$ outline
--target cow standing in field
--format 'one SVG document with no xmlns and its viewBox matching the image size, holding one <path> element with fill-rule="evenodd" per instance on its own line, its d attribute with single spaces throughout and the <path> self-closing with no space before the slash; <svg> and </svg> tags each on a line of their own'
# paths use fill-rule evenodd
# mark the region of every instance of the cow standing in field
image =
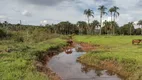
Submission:
<svg viewBox="0 0 142 80">
<path fill-rule="evenodd" d="M 134 39 L 133 41 L 132 39 L 132 44 L 135 44 L 136 42 L 137 45 L 141 43 L 142 41 L 142 39 Z"/>
</svg>

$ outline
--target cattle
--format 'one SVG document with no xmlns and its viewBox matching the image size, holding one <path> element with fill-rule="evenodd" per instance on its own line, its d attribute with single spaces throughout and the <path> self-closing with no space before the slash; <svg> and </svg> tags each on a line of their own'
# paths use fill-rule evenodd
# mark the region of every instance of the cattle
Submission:
<svg viewBox="0 0 142 80">
<path fill-rule="evenodd" d="M 134 39 L 133 41 L 132 39 L 132 44 L 137 44 L 137 45 L 141 43 L 142 41 L 142 39 Z"/>
<path fill-rule="evenodd" d="M 70 40 L 67 40 L 67 44 L 70 46 L 72 46 L 73 42 L 71 38 Z"/>
</svg>

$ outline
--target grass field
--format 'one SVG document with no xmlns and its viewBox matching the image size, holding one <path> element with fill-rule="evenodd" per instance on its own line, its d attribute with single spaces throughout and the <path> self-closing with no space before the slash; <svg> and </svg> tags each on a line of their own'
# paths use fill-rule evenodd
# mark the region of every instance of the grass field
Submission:
<svg viewBox="0 0 142 80">
<path fill-rule="evenodd" d="M 54 47 L 64 45 L 65 43 L 62 39 L 58 38 L 52 38 L 54 39 L 43 40 L 45 41 L 35 43 L 27 42 L 17 42 L 13 40 L 9 39 L 10 40 L 0 40 L 0 80 L 46 80 L 49 78 L 46 76 L 41 75 L 41 73 L 39 73 L 36 69 L 34 65 L 35 60 L 38 56 L 35 55 L 36 52 L 41 51 L 45 51 L 49 49 L 50 47 Z"/>
<path fill-rule="evenodd" d="M 132 45 L 132 40 L 135 39 L 142 39 L 142 36 L 76 36 L 74 37 L 75 41 L 80 42 L 86 42 L 88 43 L 100 45 L 99 47 L 96 47 L 96 51 L 88 52 L 88 53 L 84 55 L 79 58 L 79 61 L 85 64 L 92 66 L 101 67 L 99 68 L 107 69 L 111 71 L 113 71 L 126 78 L 126 80 L 142 80 L 142 44 L 138 45 Z"/>
</svg>

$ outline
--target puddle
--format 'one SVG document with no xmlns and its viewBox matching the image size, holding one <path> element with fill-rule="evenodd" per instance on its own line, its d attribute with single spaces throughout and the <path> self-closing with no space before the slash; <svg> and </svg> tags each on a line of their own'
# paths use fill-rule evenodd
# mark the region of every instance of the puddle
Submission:
<svg viewBox="0 0 142 80">
<path fill-rule="evenodd" d="M 84 54 L 86 53 L 84 52 L 76 52 L 76 50 L 74 49 L 72 49 L 72 53 L 71 54 L 67 54 L 64 52 L 60 53 L 60 54 L 55 56 L 48 62 L 48 66 L 52 71 L 56 73 L 60 76 L 62 80 L 122 80 L 115 74 L 110 73 L 106 70 L 100 70 L 88 67 L 76 61 L 78 57 L 79 57 Z"/>
</svg>

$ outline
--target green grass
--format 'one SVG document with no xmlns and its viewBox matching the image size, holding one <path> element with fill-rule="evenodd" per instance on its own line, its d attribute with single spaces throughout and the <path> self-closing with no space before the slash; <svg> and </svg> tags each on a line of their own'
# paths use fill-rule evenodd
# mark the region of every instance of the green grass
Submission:
<svg viewBox="0 0 142 80">
<path fill-rule="evenodd" d="M 0 80 L 48 80 L 48 76 L 45 76 L 38 72 L 35 67 L 34 64 L 35 59 L 39 56 L 36 56 L 35 54 L 36 52 L 41 51 L 45 51 L 49 49 L 50 47 L 54 47 L 63 45 L 65 44 L 63 40 L 59 38 L 52 38 L 54 39 L 45 40 L 41 42 L 34 43 L 22 42 L 17 42 L 11 39 L 12 40 L 1 40 L 0 43 L 0 52 L 1 50 L 0 57 Z M 11 52 L 7 52 L 4 50 L 11 50 Z"/>
<path fill-rule="evenodd" d="M 89 53 L 82 56 L 81 56 L 80 60 L 81 62 L 91 66 L 95 65 L 99 65 L 101 61 L 110 61 L 117 62 L 118 66 L 119 64 L 118 68 L 121 67 L 120 71 L 124 71 L 129 73 L 131 75 L 126 79 L 135 80 L 142 80 L 142 44 L 138 45 L 132 45 L 132 40 L 135 39 L 142 39 L 142 36 L 74 36 L 75 40 L 79 42 L 88 42 L 92 44 L 97 44 L 101 46 L 96 48 L 96 51 L 92 52 L 89 52 Z M 125 76 L 124 74 L 123 76 Z"/>
</svg>

